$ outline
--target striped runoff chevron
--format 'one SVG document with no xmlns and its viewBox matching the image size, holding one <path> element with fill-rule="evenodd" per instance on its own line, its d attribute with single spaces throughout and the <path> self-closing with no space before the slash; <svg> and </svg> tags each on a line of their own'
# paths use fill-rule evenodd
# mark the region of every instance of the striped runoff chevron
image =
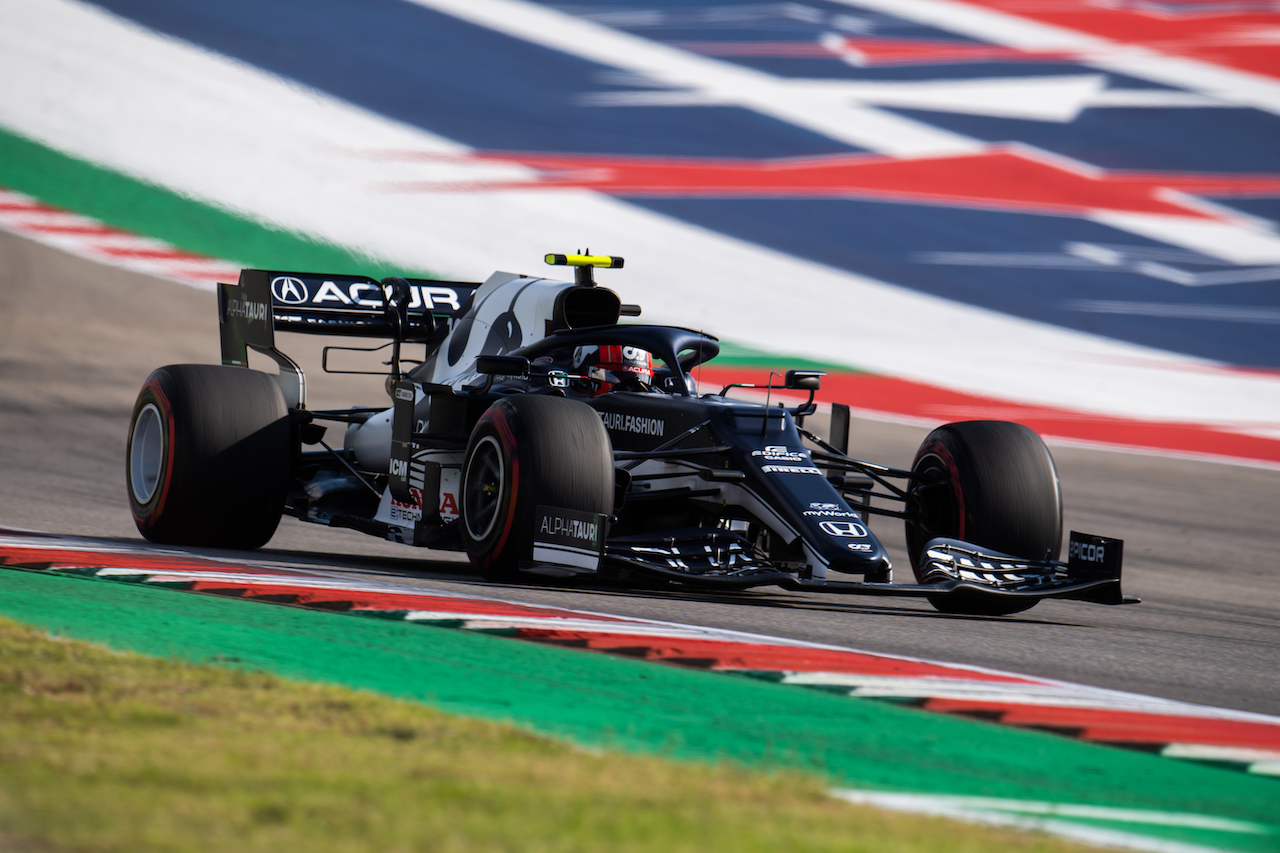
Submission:
<svg viewBox="0 0 1280 853">
<path fill-rule="evenodd" d="M 184 250 L 163 241 L 131 233 L 108 225 L 98 220 L 48 205 L 30 196 L 0 187 L 0 228 L 31 238 L 79 256 L 136 272 L 168 279 L 203 289 L 212 290 L 217 281 L 235 282 L 239 275 L 239 267 L 229 262 Z"/>
<path fill-rule="evenodd" d="M 479 632 L 522 640 L 706 670 L 914 706 L 924 710 L 1051 732 L 1099 744 L 1158 753 L 1166 757 L 1212 763 L 1259 775 L 1280 776 L 1280 718 L 1205 706 L 971 666 L 876 653 L 754 634 L 506 601 L 497 598 L 352 579 L 331 573 L 193 556 L 179 551 L 125 547 L 104 541 L 10 531 L 0 533 L 0 566 L 142 583 L 193 592 Z"/>
</svg>

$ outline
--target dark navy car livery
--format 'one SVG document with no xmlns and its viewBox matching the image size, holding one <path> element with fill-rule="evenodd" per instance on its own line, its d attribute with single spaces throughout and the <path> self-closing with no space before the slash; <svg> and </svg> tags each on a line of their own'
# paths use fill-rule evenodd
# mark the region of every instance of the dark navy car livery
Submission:
<svg viewBox="0 0 1280 853">
<path fill-rule="evenodd" d="M 748 401 L 724 389 L 698 389 L 694 370 L 719 354 L 717 338 L 687 329 L 619 321 L 641 313 L 594 280 L 594 268 L 622 267 L 621 257 L 548 254 L 547 263 L 575 267 L 574 282 L 499 273 L 480 283 L 244 269 L 238 283 L 219 285 L 222 366 L 177 365 L 156 369 L 138 396 L 129 438 L 129 497 L 138 528 L 156 542 L 253 548 L 268 542 L 283 515 L 418 546 L 465 550 L 484 576 L 508 582 L 532 576 L 595 578 L 729 589 L 765 586 L 849 594 L 923 596 L 943 611 L 998 615 L 1024 610 L 1047 596 L 1112 604 L 1136 600 L 1120 593 L 1120 540 L 1071 532 L 1067 562 L 1059 561 L 1063 530 L 1061 496 L 1054 462 L 1038 435 L 1017 423 L 978 421 L 944 425 L 927 436 L 909 469 L 855 459 L 848 451 L 848 407 L 834 404 L 825 438 L 805 428 L 823 372 L 789 370 L 780 385 L 751 386 L 790 391 L 791 407 Z M 304 372 L 274 344 L 276 330 L 384 339 L 389 404 L 336 410 L 308 409 Z M 895 583 L 890 558 L 868 524 L 873 514 L 903 521 L 914 583 Z M 250 349 L 275 361 L 279 374 L 247 370 Z"/>
</svg>

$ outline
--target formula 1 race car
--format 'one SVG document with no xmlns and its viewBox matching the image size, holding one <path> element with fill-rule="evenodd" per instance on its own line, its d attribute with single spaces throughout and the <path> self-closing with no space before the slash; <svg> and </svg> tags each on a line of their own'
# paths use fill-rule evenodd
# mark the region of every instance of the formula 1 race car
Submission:
<svg viewBox="0 0 1280 853">
<path fill-rule="evenodd" d="M 1047 596 L 1115 605 L 1137 600 L 1120 593 L 1121 541 L 1072 532 L 1067 563 L 1061 562 L 1062 505 L 1055 463 L 1036 432 L 1012 422 L 980 421 L 943 425 L 927 436 L 909 471 L 861 461 L 847 454 L 849 408 L 836 404 L 825 439 L 804 428 L 824 372 L 789 370 L 781 383 L 750 387 L 809 395 L 791 408 L 731 398 L 732 386 L 702 394 L 692 370 L 718 355 L 717 338 L 684 328 L 618 322 L 642 312 L 595 282 L 595 268 L 622 268 L 622 258 L 586 254 L 545 256 L 547 263 L 574 267 L 574 283 L 496 272 L 483 283 L 243 270 L 237 285 L 218 285 L 222 365 L 174 365 L 154 370 L 136 400 L 128 441 L 128 494 L 137 527 L 148 540 L 167 544 L 257 548 L 271 539 L 282 515 L 429 548 L 463 550 L 489 580 L 587 576 L 733 590 L 772 585 L 789 590 L 924 597 L 944 612 L 1001 615 L 1023 611 Z M 389 339 L 380 347 L 391 405 L 333 410 L 308 410 L 304 372 L 275 346 L 276 330 Z M 894 584 L 887 552 L 865 523 L 871 514 L 903 519 L 915 584 Z M 247 369 L 250 348 L 277 362 L 278 375 Z M 340 448 L 324 441 L 332 425 L 344 428 Z"/>
</svg>

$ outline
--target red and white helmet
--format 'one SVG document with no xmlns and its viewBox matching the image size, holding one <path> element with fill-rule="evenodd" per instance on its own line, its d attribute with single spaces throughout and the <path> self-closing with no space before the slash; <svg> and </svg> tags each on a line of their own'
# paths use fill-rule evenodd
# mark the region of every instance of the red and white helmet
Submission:
<svg viewBox="0 0 1280 853">
<path fill-rule="evenodd" d="M 591 395 L 596 396 L 612 391 L 616 387 L 635 390 L 649 390 L 654 376 L 653 361 L 649 351 L 637 347 L 617 345 L 581 346 L 575 350 L 573 362 L 574 372 L 589 377 L 592 381 Z"/>
</svg>

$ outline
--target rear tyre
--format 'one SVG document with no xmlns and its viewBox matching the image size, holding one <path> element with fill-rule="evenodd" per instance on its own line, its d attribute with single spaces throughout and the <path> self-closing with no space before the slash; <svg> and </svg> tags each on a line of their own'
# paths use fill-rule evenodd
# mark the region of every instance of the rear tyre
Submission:
<svg viewBox="0 0 1280 853">
<path fill-rule="evenodd" d="M 483 414 L 472 433 L 464 462 L 461 488 L 460 525 L 465 550 L 485 578 L 499 582 L 517 579 L 519 562 L 531 560 L 538 504 L 607 515 L 612 514 L 615 479 L 611 443 L 598 414 L 583 403 L 550 395 L 511 396 L 495 403 Z"/>
<path fill-rule="evenodd" d="M 127 492 L 135 523 L 145 538 L 156 543 L 246 549 L 259 548 L 271 539 L 282 515 L 291 473 L 291 429 L 283 394 L 272 376 L 241 368 L 206 365 L 173 365 L 154 370 L 141 390 L 134 407 L 127 445 Z"/>
<path fill-rule="evenodd" d="M 1062 500 L 1056 468 L 1050 453 L 1036 432 L 1020 424 L 997 421 L 974 421 L 945 425 L 928 434 L 913 463 L 906 537 L 909 555 L 917 581 L 923 583 L 924 544 L 937 536 L 959 539 L 1025 559 L 1058 559 L 1062 534 Z M 929 599 L 941 612 L 977 615 L 1006 615 L 1027 610 L 1038 601 L 996 601 L 949 596 Z"/>
</svg>

